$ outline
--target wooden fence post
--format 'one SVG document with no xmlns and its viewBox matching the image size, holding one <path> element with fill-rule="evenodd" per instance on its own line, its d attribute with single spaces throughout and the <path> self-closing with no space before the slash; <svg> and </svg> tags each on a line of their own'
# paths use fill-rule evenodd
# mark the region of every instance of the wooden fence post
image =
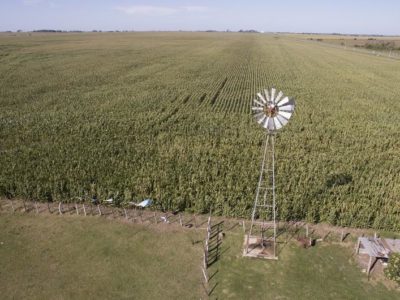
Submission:
<svg viewBox="0 0 400 300">
<path fill-rule="evenodd" d="M 367 270 L 368 280 L 369 278 L 370 273 L 372 262 L 372 256 L 370 256 L 368 264 Z"/>
<path fill-rule="evenodd" d="M 124 209 L 125 217 L 128 221 L 128 217 L 127 212 L 125 207 L 122 209 Z"/>
<path fill-rule="evenodd" d="M 181 227 L 183 226 L 182 219 L 182 217 L 180 213 L 179 214 L 179 219 Z"/>
<path fill-rule="evenodd" d="M 355 253 L 358 254 L 359 252 L 360 245 L 361 241 L 359 237 L 356 247 L 356 249 Z"/>
<path fill-rule="evenodd" d="M 137 218 L 137 214 L 136 209 L 134 206 L 133 215 L 133 222 L 135 223 Z"/>
<path fill-rule="evenodd" d="M 87 216 L 85 205 L 84 203 L 83 205 L 84 215 Z"/>
</svg>

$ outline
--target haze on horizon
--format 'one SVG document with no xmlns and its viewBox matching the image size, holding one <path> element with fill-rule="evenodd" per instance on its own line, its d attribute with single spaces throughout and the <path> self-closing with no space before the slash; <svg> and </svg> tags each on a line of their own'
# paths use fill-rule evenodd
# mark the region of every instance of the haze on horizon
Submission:
<svg viewBox="0 0 400 300">
<path fill-rule="evenodd" d="M 228 30 L 236 31 L 242 29 L 246 30 L 250 29 L 273 32 L 307 32 L 359 34 L 400 35 L 400 1 L 388 0 L 378 1 L 362 0 L 348 1 L 340 0 L 330 2 L 326 1 L 308 0 L 298 1 L 290 0 L 276 1 L 264 1 L 260 0 L 250 1 L 190 1 L 173 0 L 159 1 L 114 0 L 110 1 L 102 0 L 80 0 L 2 0 L 0 4 L 0 31 L 15 30 L 29 31 L 44 29 L 67 30 L 80 30 L 84 31 L 99 30 L 173 31 L 182 30 Z"/>
</svg>

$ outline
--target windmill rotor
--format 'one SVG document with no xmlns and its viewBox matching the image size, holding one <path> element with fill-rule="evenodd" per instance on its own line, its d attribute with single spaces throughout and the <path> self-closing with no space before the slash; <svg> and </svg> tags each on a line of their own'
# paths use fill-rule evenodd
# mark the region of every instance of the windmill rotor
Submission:
<svg viewBox="0 0 400 300">
<path fill-rule="evenodd" d="M 269 131 L 267 132 L 273 133 L 280 129 L 287 124 L 293 113 L 295 108 L 295 104 L 294 100 L 284 95 L 282 91 L 276 94 L 276 89 L 272 87 L 271 91 L 264 89 L 264 95 L 261 93 L 257 93 L 258 98 L 253 100 L 253 105 L 252 110 L 254 117 L 259 124 L 263 127 Z"/>
</svg>

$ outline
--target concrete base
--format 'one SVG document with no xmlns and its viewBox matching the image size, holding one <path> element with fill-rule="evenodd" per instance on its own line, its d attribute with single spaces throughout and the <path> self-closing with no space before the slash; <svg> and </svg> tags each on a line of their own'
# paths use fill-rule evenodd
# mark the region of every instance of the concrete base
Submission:
<svg viewBox="0 0 400 300">
<path fill-rule="evenodd" d="M 247 245 L 247 241 L 248 235 L 245 235 L 244 237 L 243 252 L 243 256 L 246 257 L 258 258 L 276 260 L 278 259 L 278 257 L 274 255 L 274 251 L 275 243 L 272 239 L 265 239 L 262 242 L 262 238 L 258 236 L 250 236 L 249 239 L 248 244 L 248 248 L 246 249 Z"/>
</svg>

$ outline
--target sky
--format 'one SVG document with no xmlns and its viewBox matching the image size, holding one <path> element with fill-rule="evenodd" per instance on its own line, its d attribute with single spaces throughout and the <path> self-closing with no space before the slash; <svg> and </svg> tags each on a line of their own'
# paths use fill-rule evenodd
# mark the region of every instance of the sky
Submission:
<svg viewBox="0 0 400 300">
<path fill-rule="evenodd" d="M 394 0 L 335 0 L 298 0 L 269 0 L 240 1 L 217 0 L 196 1 L 166 0 L 162 1 L 110 0 L 0 0 L 0 31 L 15 30 L 29 31 L 43 29 L 76 30 L 90 31 L 95 30 L 129 30 L 144 31 L 161 30 L 165 31 L 186 30 L 228 30 L 252 29 L 268 32 L 297 32 L 344 33 L 400 35 L 400 0 Z"/>
</svg>

